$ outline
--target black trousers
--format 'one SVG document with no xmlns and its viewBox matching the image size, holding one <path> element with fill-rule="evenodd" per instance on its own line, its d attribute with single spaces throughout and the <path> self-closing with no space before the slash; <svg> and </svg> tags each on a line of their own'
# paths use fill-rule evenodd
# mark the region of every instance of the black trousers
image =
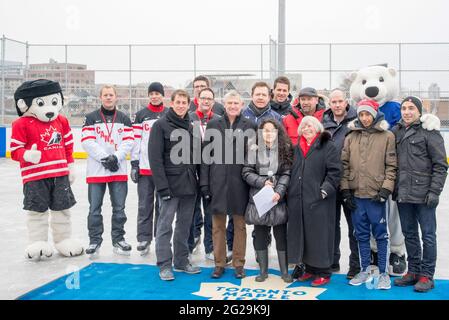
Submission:
<svg viewBox="0 0 449 320">
<path fill-rule="evenodd" d="M 271 226 L 259 225 L 255 225 L 254 228 L 255 233 L 254 244 L 255 250 L 266 250 L 268 247 L 268 238 L 270 234 Z M 273 226 L 273 231 L 276 242 L 276 249 L 279 251 L 287 251 L 287 224 L 280 224 L 282 225 Z"/>
</svg>

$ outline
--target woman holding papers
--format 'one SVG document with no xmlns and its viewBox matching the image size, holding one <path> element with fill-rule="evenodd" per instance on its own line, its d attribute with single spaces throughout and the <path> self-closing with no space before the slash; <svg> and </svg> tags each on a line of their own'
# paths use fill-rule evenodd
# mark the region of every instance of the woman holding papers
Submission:
<svg viewBox="0 0 449 320">
<path fill-rule="evenodd" d="M 250 185 L 250 196 L 245 215 L 246 224 L 254 224 L 255 235 L 254 244 L 260 269 L 260 275 L 256 277 L 256 281 L 263 282 L 268 276 L 268 237 L 272 226 L 275 239 L 282 279 L 288 283 L 293 281 L 288 273 L 287 248 L 287 208 L 285 200 L 286 191 L 290 180 L 290 171 L 293 157 L 291 143 L 283 127 L 275 119 L 268 119 L 260 122 L 258 136 L 258 144 L 253 146 L 250 151 L 245 165 L 242 170 L 243 179 Z"/>
<path fill-rule="evenodd" d="M 288 248 L 289 261 L 297 264 L 304 263 L 306 268 L 305 272 L 297 281 L 305 281 L 312 280 L 311 286 L 321 286 L 326 284 L 330 281 L 331 271 L 330 267 L 333 261 L 333 255 L 334 245 L 336 192 L 340 182 L 341 174 L 341 163 L 339 154 L 330 138 L 330 134 L 325 131 L 320 121 L 311 116 L 305 116 L 298 128 L 299 141 L 294 150 L 294 157 L 287 199 L 289 218 L 287 229 Z"/>
</svg>

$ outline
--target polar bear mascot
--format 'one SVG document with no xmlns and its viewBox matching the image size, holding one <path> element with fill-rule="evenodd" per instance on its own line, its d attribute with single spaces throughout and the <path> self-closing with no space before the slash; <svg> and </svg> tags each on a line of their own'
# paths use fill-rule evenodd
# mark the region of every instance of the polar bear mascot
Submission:
<svg viewBox="0 0 449 320">
<path fill-rule="evenodd" d="M 49 226 L 51 229 L 55 248 L 61 254 L 68 257 L 81 255 L 85 250 L 79 242 L 71 238 L 71 217 L 69 209 L 76 203 L 70 184 L 74 182 L 73 167 L 73 136 L 67 119 L 59 113 L 63 105 L 63 97 L 61 88 L 58 82 L 42 79 L 24 82 L 15 92 L 14 97 L 19 118 L 13 122 L 10 149 L 12 159 L 19 162 L 22 176 L 24 199 L 23 203 L 27 216 L 27 224 L 29 244 L 25 251 L 26 258 L 37 261 L 41 259 L 50 258 L 53 254 L 53 249 L 48 240 Z"/>
<path fill-rule="evenodd" d="M 399 90 L 398 82 L 396 78 L 397 73 L 395 69 L 382 66 L 369 66 L 352 73 L 350 77 L 352 83 L 350 87 L 350 95 L 353 101 L 357 102 L 363 99 L 372 99 L 379 103 L 379 110 L 385 115 L 385 119 L 389 124 L 391 130 L 401 118 L 400 103 L 393 100 L 398 98 Z M 398 276 L 404 274 L 406 270 L 405 249 L 405 244 L 404 237 L 402 233 L 397 204 L 390 198 L 387 203 L 388 223 L 390 241 L 389 274 Z M 440 122 L 439 118 L 431 114 L 425 114 L 420 118 L 424 128 L 429 131 L 440 129 Z M 373 237 L 371 242 L 372 254 L 372 264 L 377 265 L 377 249 Z"/>
</svg>

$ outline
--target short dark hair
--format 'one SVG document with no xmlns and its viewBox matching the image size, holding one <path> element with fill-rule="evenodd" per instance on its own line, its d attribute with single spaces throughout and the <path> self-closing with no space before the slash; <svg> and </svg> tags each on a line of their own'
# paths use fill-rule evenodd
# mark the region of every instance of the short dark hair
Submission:
<svg viewBox="0 0 449 320">
<path fill-rule="evenodd" d="M 275 89 L 278 83 L 284 84 L 288 85 L 288 90 L 290 90 L 290 80 L 285 76 L 280 76 L 276 78 L 273 85 L 273 89 Z"/>
<path fill-rule="evenodd" d="M 210 86 L 210 84 L 209 80 L 206 76 L 200 75 L 196 77 L 195 77 L 192 83 L 192 87 L 193 85 L 196 81 L 205 81 L 208 87 Z"/>
<path fill-rule="evenodd" d="M 255 88 L 260 87 L 266 87 L 268 91 L 268 95 L 269 94 L 271 93 L 271 89 L 269 85 L 265 82 L 261 81 L 257 82 L 252 86 L 251 92 L 251 95 L 255 94 L 254 93 Z"/>
<path fill-rule="evenodd" d="M 211 92 L 214 98 L 215 98 L 215 96 L 214 91 L 210 88 L 206 88 L 202 89 L 198 94 L 198 98 L 200 96 L 202 92 L 207 91 Z"/>
<path fill-rule="evenodd" d="M 190 96 L 187 91 L 186 91 L 182 89 L 178 89 L 173 92 L 171 96 L 171 100 L 173 103 L 176 97 L 177 96 L 186 97 L 189 104 L 190 102 Z"/>
</svg>

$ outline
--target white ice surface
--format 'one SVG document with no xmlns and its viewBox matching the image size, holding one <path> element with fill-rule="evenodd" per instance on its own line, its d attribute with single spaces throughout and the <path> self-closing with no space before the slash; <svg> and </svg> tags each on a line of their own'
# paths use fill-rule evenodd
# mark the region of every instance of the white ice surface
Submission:
<svg viewBox="0 0 449 320">
<path fill-rule="evenodd" d="M 27 233 L 25 221 L 25 214 L 22 208 L 22 185 L 18 163 L 6 158 L 0 158 L 0 234 L 2 238 L 2 253 L 0 257 L 0 299 L 14 299 L 27 292 L 73 271 L 77 268 L 82 268 L 93 262 L 85 255 L 73 258 L 68 258 L 55 254 L 49 261 L 33 262 L 27 261 L 24 257 L 24 250 L 27 244 Z M 125 209 L 128 219 L 125 228 L 127 241 L 132 244 L 133 250 L 130 257 L 119 256 L 113 253 L 110 237 L 110 226 L 111 208 L 108 194 L 105 195 L 103 210 L 105 229 L 101 253 L 96 262 L 106 262 L 144 264 L 150 264 L 155 265 L 154 240 L 152 243 L 149 256 L 141 257 L 136 250 L 137 242 L 136 238 L 137 210 L 137 186 L 129 180 L 128 196 Z M 88 211 L 87 188 L 85 181 L 86 160 L 76 160 L 76 169 L 77 179 L 72 187 L 76 197 L 77 203 L 72 209 L 73 236 L 81 240 L 86 247 L 88 245 L 87 220 Z M 436 278 L 449 279 L 449 192 L 446 187 L 443 192 L 437 212 L 437 225 L 438 255 L 436 271 Z M 347 227 L 344 215 L 342 215 L 341 273 L 347 273 L 349 250 L 347 238 Z M 247 227 L 247 243 L 246 268 L 257 268 L 251 239 L 252 226 Z M 204 254 L 204 248 L 202 244 L 193 255 L 193 262 L 206 267 L 213 267 L 213 262 L 205 259 Z M 274 240 L 270 250 L 270 268 L 278 269 L 278 264 Z"/>
</svg>

